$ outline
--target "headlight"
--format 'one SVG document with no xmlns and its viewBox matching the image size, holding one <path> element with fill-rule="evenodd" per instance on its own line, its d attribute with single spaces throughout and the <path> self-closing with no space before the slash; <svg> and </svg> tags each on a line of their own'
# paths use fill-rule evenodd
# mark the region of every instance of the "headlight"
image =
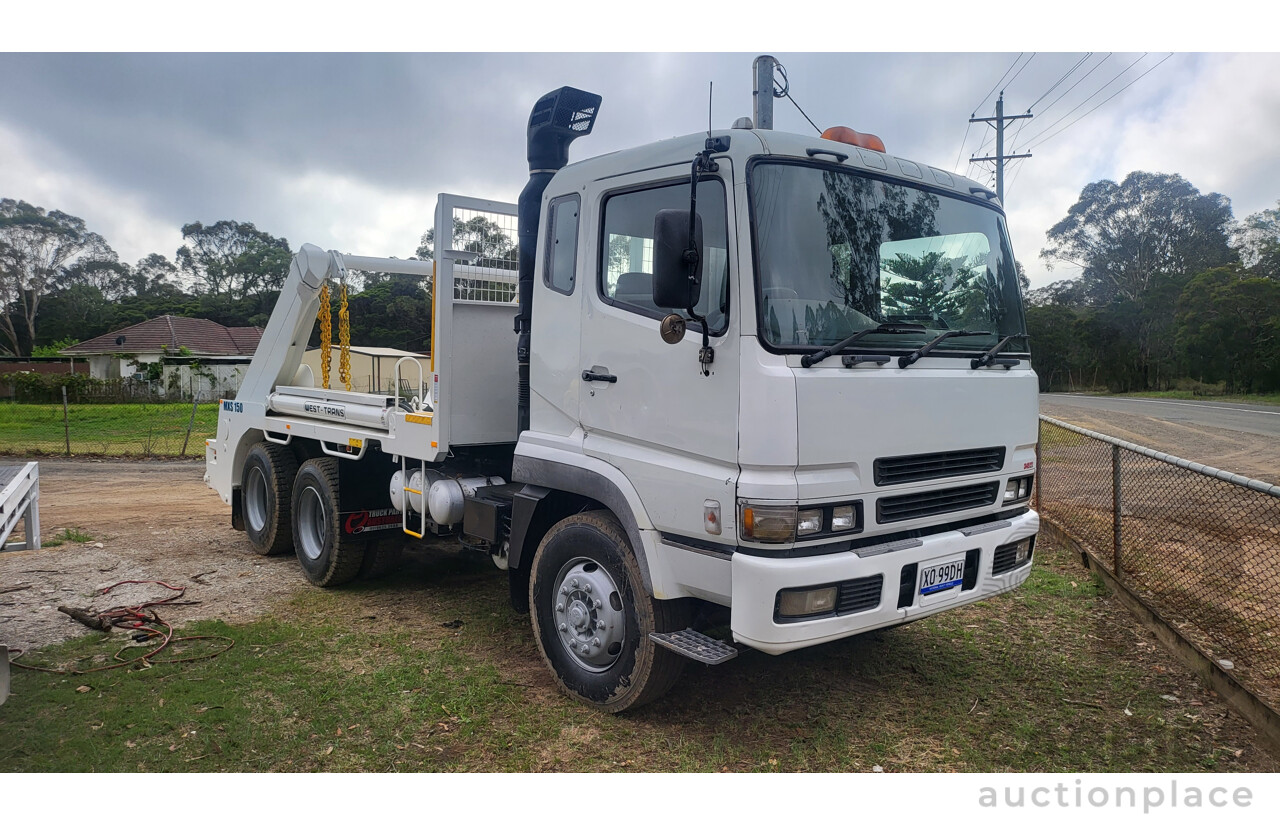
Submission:
<svg viewBox="0 0 1280 825">
<path fill-rule="evenodd" d="M 831 528 L 833 532 L 838 532 L 852 530 L 857 527 L 857 521 L 854 505 L 843 505 L 832 508 L 832 521 Z"/>
<path fill-rule="evenodd" d="M 796 505 L 758 504 L 739 500 L 739 536 L 745 540 L 764 543 L 791 543 L 799 538 L 808 539 L 830 536 L 840 533 L 856 533 L 862 530 L 862 505 L 860 501 L 836 503 L 801 509 Z"/>
<path fill-rule="evenodd" d="M 823 514 L 821 509 L 808 509 L 799 512 L 797 516 L 797 523 L 796 532 L 798 536 L 809 535 L 818 533 L 822 531 L 823 519 Z"/>
<path fill-rule="evenodd" d="M 1030 497 L 1034 476 L 1030 475 L 1009 479 L 1007 483 L 1003 496 L 1003 502 L 1005 505 L 1026 500 Z"/>
<path fill-rule="evenodd" d="M 791 542 L 795 539 L 797 522 L 797 506 L 757 505 L 743 503 L 740 509 L 740 532 L 743 538 L 758 542 L 775 543 Z"/>
</svg>

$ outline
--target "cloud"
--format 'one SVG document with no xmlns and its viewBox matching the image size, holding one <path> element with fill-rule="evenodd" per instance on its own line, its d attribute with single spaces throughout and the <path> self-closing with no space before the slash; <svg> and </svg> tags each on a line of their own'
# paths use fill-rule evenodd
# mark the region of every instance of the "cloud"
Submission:
<svg viewBox="0 0 1280 825">
<path fill-rule="evenodd" d="M 1276 149 L 1280 123 L 1280 56 L 1274 54 L 1206 55 L 1196 77 L 1180 77 L 1164 106 L 1126 128 L 1117 144 L 1117 168 L 1179 173 L 1203 192 L 1216 191 L 1231 197 L 1237 218 L 1274 205 L 1280 194 L 1280 153 Z"/>
<path fill-rule="evenodd" d="M 179 228 L 189 221 L 241 220 L 298 244 L 307 241 L 364 254 L 408 256 L 431 221 L 436 192 L 445 191 L 513 202 L 526 180 L 525 129 L 532 101 L 559 85 L 575 85 L 605 96 L 595 132 L 570 150 L 575 160 L 707 128 L 707 82 L 714 83 L 713 124 L 719 130 L 752 110 L 752 53 L 416 54 L 0 54 L 0 194 L 81 215 L 131 262 L 154 250 L 170 256 L 181 243 Z M 983 184 L 989 181 L 990 164 L 967 165 L 967 157 L 993 149 L 989 126 L 966 123 L 971 114 L 990 115 L 1000 89 L 1010 114 L 1036 103 L 1037 118 L 1011 129 L 1009 151 L 1022 151 L 1063 115 L 1066 131 L 1032 148 L 1035 157 L 1010 167 L 1006 202 L 1014 248 L 1037 286 L 1074 274 L 1069 267 L 1047 272 L 1038 257 L 1047 229 L 1063 217 L 1084 186 L 1103 177 L 1119 179 L 1134 169 L 1181 173 L 1196 186 L 1231 196 L 1238 216 L 1272 206 L 1280 195 L 1280 159 L 1271 137 L 1280 132 L 1280 55 L 1177 55 L 1075 125 L 1070 122 L 1164 56 L 1154 53 L 1076 112 L 1070 110 L 1141 54 L 1116 54 L 1068 96 L 1049 106 L 1083 71 L 1046 98 L 1044 94 L 1082 55 L 1078 53 L 933 54 L 781 53 L 794 101 L 821 127 L 839 124 L 879 134 L 893 153 L 948 170 L 956 165 Z M 809 135 L 815 132 L 790 99 L 775 100 L 776 127 Z"/>
<path fill-rule="evenodd" d="M 69 158 L 48 146 L 36 146 L 0 123 L 0 156 L 6 160 L 0 167 L 0 196 L 26 201 L 51 211 L 55 209 L 84 218 L 88 229 L 105 237 L 124 262 L 133 263 L 152 252 L 160 251 L 171 258 L 181 241 L 179 229 L 150 209 L 146 198 L 139 193 L 109 185 L 82 169 L 75 159 Z"/>
</svg>

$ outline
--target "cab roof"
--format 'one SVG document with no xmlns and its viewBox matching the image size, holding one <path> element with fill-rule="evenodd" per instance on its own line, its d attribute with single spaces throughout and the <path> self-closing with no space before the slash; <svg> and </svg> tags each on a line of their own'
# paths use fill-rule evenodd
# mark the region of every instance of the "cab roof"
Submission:
<svg viewBox="0 0 1280 825">
<path fill-rule="evenodd" d="M 909 184 L 921 184 L 954 192 L 962 197 L 975 198 L 999 205 L 995 194 L 985 186 L 967 177 L 889 154 L 817 137 L 772 130 L 727 129 L 711 131 L 712 136 L 730 138 L 730 150 L 724 154 L 744 169 L 746 158 L 763 155 L 838 163 L 842 166 L 902 180 Z M 704 148 L 707 133 L 701 132 L 662 140 L 574 162 L 564 167 L 557 176 L 577 182 L 597 181 L 650 169 L 690 164 L 694 156 Z"/>
</svg>

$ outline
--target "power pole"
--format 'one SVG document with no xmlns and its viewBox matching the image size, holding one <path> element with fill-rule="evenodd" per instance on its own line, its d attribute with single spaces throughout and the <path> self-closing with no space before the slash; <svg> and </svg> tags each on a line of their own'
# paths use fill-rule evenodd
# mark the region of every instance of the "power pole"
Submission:
<svg viewBox="0 0 1280 825">
<path fill-rule="evenodd" d="M 1033 157 L 1030 153 L 1011 155 L 1004 155 L 1004 134 L 1005 122 L 1034 117 L 1030 112 L 1020 115 L 1004 117 L 1003 96 L 1002 90 L 996 104 L 996 115 L 992 118 L 970 118 L 969 123 L 979 122 L 994 123 L 996 131 L 996 155 L 978 158 L 971 157 L 971 162 L 994 161 L 996 170 L 997 195 L 1002 205 L 1004 204 L 1004 161 L 1013 159 L 1028 158 Z"/>
</svg>

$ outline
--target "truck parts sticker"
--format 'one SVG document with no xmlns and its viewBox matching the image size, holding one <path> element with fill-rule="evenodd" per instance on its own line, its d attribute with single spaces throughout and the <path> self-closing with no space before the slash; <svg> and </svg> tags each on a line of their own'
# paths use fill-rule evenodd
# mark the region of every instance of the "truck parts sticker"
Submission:
<svg viewBox="0 0 1280 825">
<path fill-rule="evenodd" d="M 344 531 L 351 536 L 374 531 L 398 528 L 402 525 L 402 517 L 399 511 L 392 509 L 383 509 L 371 511 L 365 510 L 352 513 L 347 516 L 344 523 Z"/>
<path fill-rule="evenodd" d="M 221 405 L 223 411 L 237 413 L 243 413 L 243 402 L 227 400 L 222 400 Z"/>
</svg>

